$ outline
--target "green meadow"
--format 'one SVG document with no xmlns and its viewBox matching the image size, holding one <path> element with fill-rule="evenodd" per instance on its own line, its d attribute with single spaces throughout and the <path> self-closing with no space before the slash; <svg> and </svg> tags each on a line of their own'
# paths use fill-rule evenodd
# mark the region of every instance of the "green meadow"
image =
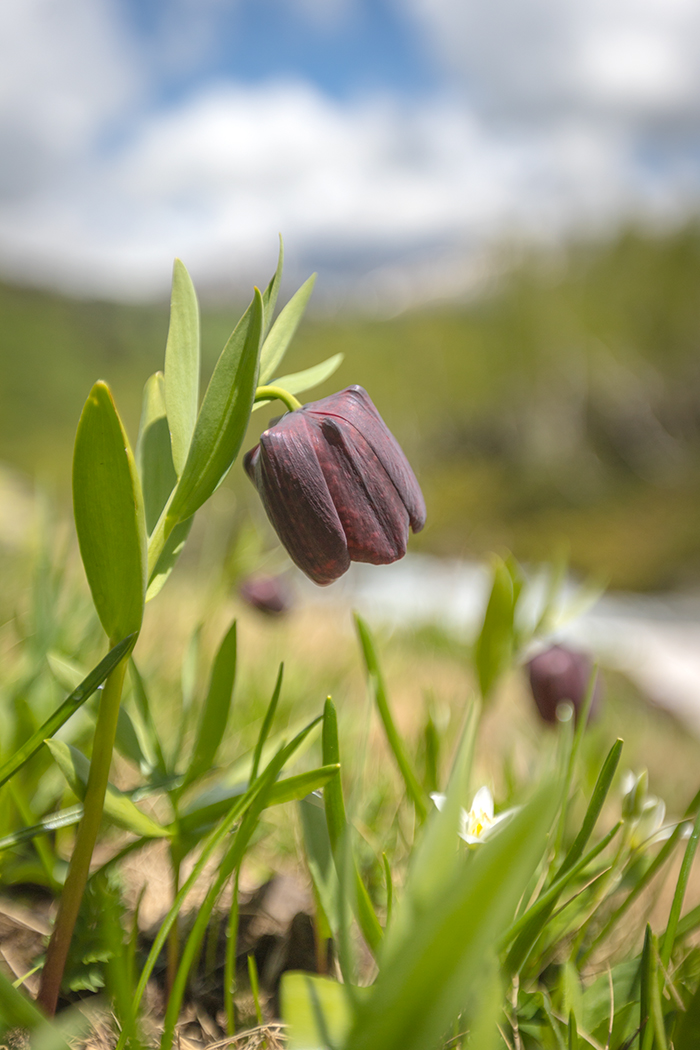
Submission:
<svg viewBox="0 0 700 1050">
<path fill-rule="evenodd" d="M 493 276 L 466 301 L 445 300 L 388 318 L 309 312 L 288 354 L 288 371 L 306 367 L 341 350 L 346 356 L 339 372 L 308 399 L 358 381 L 367 388 L 417 470 L 428 503 L 428 526 L 414 542 L 416 550 L 476 558 L 493 549 L 511 549 L 522 561 L 539 560 L 565 548 L 575 569 L 620 588 L 653 589 L 691 586 L 700 579 L 700 533 L 695 520 L 700 492 L 700 226 L 692 225 L 656 236 L 629 229 L 607 244 L 579 243 L 561 251 L 520 252 L 517 261 L 495 266 Z M 136 432 L 143 376 L 159 368 L 167 329 L 168 304 L 137 305 L 75 300 L 47 292 L 0 285 L 0 459 L 36 477 L 60 499 L 68 499 L 71 450 L 81 405 L 96 375 L 108 379 L 127 427 Z M 239 314 L 205 302 L 203 309 L 203 359 L 206 372 Z M 246 505 L 256 499 L 238 464 L 226 482 Z M 254 415 L 263 425 L 276 408 Z"/>
</svg>

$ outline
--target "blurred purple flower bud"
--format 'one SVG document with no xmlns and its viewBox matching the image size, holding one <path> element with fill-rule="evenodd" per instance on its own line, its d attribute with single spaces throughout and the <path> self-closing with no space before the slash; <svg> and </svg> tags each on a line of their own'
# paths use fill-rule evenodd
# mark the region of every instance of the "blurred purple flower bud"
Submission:
<svg viewBox="0 0 700 1050">
<path fill-rule="evenodd" d="M 592 662 L 588 654 L 558 645 L 554 645 L 531 659 L 528 664 L 529 677 L 532 694 L 540 716 L 545 722 L 555 723 L 558 704 L 569 700 L 573 705 L 576 719 L 585 700 L 593 668 Z M 599 676 L 595 684 L 589 719 L 595 715 L 602 695 L 602 686 Z"/>
<path fill-rule="evenodd" d="M 405 555 L 409 526 L 417 533 L 425 524 L 425 506 L 421 490 L 406 457 L 363 388 L 353 386 L 287 414 L 261 435 L 260 444 L 245 455 L 244 466 L 260 495 L 271 522 L 293 561 L 318 585 L 329 584 L 346 572 L 352 560 L 386 565 Z"/>
<path fill-rule="evenodd" d="M 239 585 L 239 592 L 242 598 L 250 605 L 262 612 L 269 615 L 279 615 L 288 611 L 293 606 L 293 600 L 290 591 L 283 578 L 279 576 L 266 576 L 262 575 L 248 577 Z"/>
</svg>

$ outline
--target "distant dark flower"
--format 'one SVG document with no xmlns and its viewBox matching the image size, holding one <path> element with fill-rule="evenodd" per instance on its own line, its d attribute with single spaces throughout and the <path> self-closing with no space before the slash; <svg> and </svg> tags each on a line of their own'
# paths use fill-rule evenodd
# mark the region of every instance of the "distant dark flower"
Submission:
<svg viewBox="0 0 700 1050">
<path fill-rule="evenodd" d="M 292 559 L 316 584 L 330 584 L 348 570 L 351 561 L 385 564 L 396 561 L 405 555 L 409 526 L 417 533 L 425 523 L 425 506 L 418 482 L 401 448 L 384 423 L 364 388 L 353 386 L 287 414 L 261 435 L 260 444 L 245 455 L 244 466 L 257 488 L 271 522 Z"/>
<path fill-rule="evenodd" d="M 294 603 L 288 586 L 283 578 L 279 576 L 273 576 L 259 575 L 246 578 L 239 586 L 239 592 L 242 598 L 250 605 L 262 612 L 269 615 L 279 615 L 288 611 Z"/>
<path fill-rule="evenodd" d="M 577 719 L 585 700 L 593 668 L 592 662 L 588 654 L 558 645 L 555 645 L 531 659 L 528 664 L 529 677 L 532 694 L 539 713 L 543 720 L 549 723 L 555 723 L 557 706 L 567 700 L 572 702 Z M 594 717 L 603 692 L 599 677 L 595 686 L 589 717 Z"/>
</svg>

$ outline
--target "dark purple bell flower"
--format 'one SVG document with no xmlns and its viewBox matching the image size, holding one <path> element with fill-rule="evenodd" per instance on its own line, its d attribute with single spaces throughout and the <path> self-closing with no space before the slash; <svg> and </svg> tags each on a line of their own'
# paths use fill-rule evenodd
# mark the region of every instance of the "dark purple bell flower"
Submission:
<svg viewBox="0 0 700 1050">
<path fill-rule="evenodd" d="M 280 615 L 288 611 L 293 606 L 293 598 L 285 580 L 280 576 L 255 575 L 245 578 L 239 586 L 239 594 L 247 603 L 261 612 L 271 616 Z"/>
<path fill-rule="evenodd" d="M 363 388 L 353 386 L 287 414 L 262 434 L 259 445 L 245 455 L 244 466 L 260 495 L 272 525 L 294 562 L 317 584 L 329 584 L 346 572 L 352 560 L 386 565 L 405 555 L 409 526 L 417 533 L 425 524 L 425 506 L 421 490 L 406 457 Z"/>
<path fill-rule="evenodd" d="M 532 694 L 540 716 L 546 722 L 555 724 L 557 707 L 561 703 L 568 700 L 573 704 L 576 719 L 584 703 L 593 668 L 592 661 L 586 653 L 570 649 L 560 645 L 554 645 L 531 659 L 527 664 Z M 589 717 L 594 717 L 600 701 L 602 692 L 600 677 L 595 686 Z"/>
</svg>

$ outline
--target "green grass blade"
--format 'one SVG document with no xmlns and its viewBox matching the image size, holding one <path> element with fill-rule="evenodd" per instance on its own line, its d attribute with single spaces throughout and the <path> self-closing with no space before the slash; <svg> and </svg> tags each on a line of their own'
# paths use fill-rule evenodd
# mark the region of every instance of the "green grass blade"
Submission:
<svg viewBox="0 0 700 1050">
<path fill-rule="evenodd" d="M 549 783 L 500 831 L 467 857 L 451 879 L 410 922 L 393 921 L 380 972 L 366 1001 L 359 1004 L 357 1018 L 345 1045 L 345 1050 L 387 1050 L 395 1047 L 404 1050 L 424 1050 L 437 1044 L 464 1007 L 468 989 L 474 995 L 484 974 L 484 960 L 512 917 L 519 897 L 542 855 L 555 812 L 556 798 Z"/>
<path fill-rule="evenodd" d="M 164 372 L 165 400 L 172 447 L 172 459 L 177 476 L 181 475 L 187 458 L 197 417 L 199 392 L 200 354 L 200 336 L 199 309 L 196 294 L 190 277 L 183 263 L 177 258 L 174 263 L 173 272 L 169 329 L 166 346 Z"/>
<path fill-rule="evenodd" d="M 0 851 L 12 848 L 41 834 L 46 834 L 64 827 L 72 826 L 80 822 L 83 814 L 83 804 L 64 809 L 48 815 L 36 824 L 16 831 L 0 839 Z"/>
<path fill-rule="evenodd" d="M 482 697 L 486 701 L 490 698 L 493 688 L 503 672 L 510 665 L 514 643 L 514 631 L 515 593 L 513 576 L 505 562 L 498 558 L 494 558 L 493 580 L 481 630 L 474 647 L 474 659 Z"/>
<path fill-rule="evenodd" d="M 46 1018 L 30 1000 L 21 992 L 0 972 L 0 1038 L 10 1029 L 21 1029 L 26 1039 L 26 1032 L 33 1032 L 31 1045 L 36 1047 L 40 1043 L 44 1050 L 69 1050 L 69 1045 L 60 1031 L 49 1024 Z"/>
<path fill-rule="evenodd" d="M 700 984 L 677 1023 L 677 1030 L 673 1042 L 674 1050 L 696 1050 L 700 1045 Z"/>
<path fill-rule="evenodd" d="M 231 335 L 215 367 L 196 422 L 188 457 L 166 513 L 163 529 L 165 539 L 177 524 L 191 517 L 212 494 L 225 476 L 237 456 L 246 431 L 253 404 L 258 372 L 258 363 L 264 316 L 261 294 L 256 287 L 253 300 Z"/>
<path fill-rule="evenodd" d="M 141 675 L 132 657 L 130 661 L 129 671 L 133 690 L 134 701 L 147 735 L 148 743 L 153 752 L 156 768 L 163 777 L 166 773 L 166 764 L 159 737 L 153 717 L 147 692 Z"/>
<path fill-rule="evenodd" d="M 367 624 L 359 615 L 355 614 L 355 620 L 365 664 L 371 687 L 388 742 L 406 787 L 407 792 L 413 803 L 420 821 L 424 821 L 428 812 L 426 795 L 408 759 L 390 709 L 384 681 L 373 638 Z"/>
<path fill-rule="evenodd" d="M 75 521 L 81 555 L 97 612 L 107 635 L 113 643 L 140 630 L 143 614 L 146 579 L 146 533 L 140 483 L 127 437 L 106 383 L 99 382 L 94 385 L 82 411 L 76 436 L 73 466 L 73 498 Z"/>
<path fill-rule="evenodd" d="M 516 940 L 505 964 L 506 972 L 512 974 L 519 972 L 537 938 L 551 916 L 552 910 L 564 888 L 605 850 L 622 826 L 621 821 L 608 832 L 605 837 L 572 867 L 566 870 L 509 929 L 503 939 L 503 947 Z"/>
<path fill-rule="evenodd" d="M 147 777 L 152 773 L 153 769 L 150 761 L 146 756 L 141 746 L 133 721 L 124 707 L 120 705 L 115 740 L 115 748 L 120 754 L 138 768 L 143 776 Z"/>
<path fill-rule="evenodd" d="M 676 937 L 679 920 L 691 870 L 700 837 L 700 810 L 695 819 L 690 837 L 688 841 L 679 873 L 665 933 L 663 937 L 660 954 L 661 964 L 664 970 L 668 969 Z"/>
<path fill-rule="evenodd" d="M 234 826 L 243 816 L 265 784 L 264 772 L 245 794 L 235 799 L 223 819 L 202 844 L 201 852 L 190 874 L 180 888 L 160 927 L 142 971 L 134 996 L 132 1015 L 124 1025 L 115 1050 L 123 1050 L 130 1037 L 146 987 L 158 958 L 185 899 L 214 853 L 222 844 Z M 308 725 L 288 744 L 283 746 L 266 769 L 280 770 L 300 746 L 321 719 L 315 719 Z"/>
<path fill-rule="evenodd" d="M 16 773 L 39 749 L 47 738 L 52 737 L 57 731 L 95 692 L 103 683 L 113 669 L 130 650 L 136 641 L 137 635 L 133 634 L 120 641 L 86 677 L 56 710 L 9 759 L 0 766 L 0 786 Z"/>
<path fill-rule="evenodd" d="M 235 620 L 229 628 L 219 647 L 213 665 L 208 692 L 201 711 L 196 738 L 191 760 L 185 778 L 184 787 L 209 770 L 214 761 L 225 732 L 230 714 L 236 672 L 237 656 L 237 628 Z"/>
<path fill-rule="evenodd" d="M 604 943 L 611 931 L 671 856 L 683 834 L 686 823 L 682 821 L 674 830 L 670 837 L 664 844 L 645 872 L 638 880 L 625 899 L 612 914 L 601 931 L 579 961 L 583 964 L 599 945 Z M 678 925 L 677 936 L 682 936 L 681 927 L 683 920 Z M 697 914 L 700 923 L 700 907 Z"/>
<path fill-rule="evenodd" d="M 352 1017 L 348 998 L 341 984 L 328 978 L 299 972 L 289 971 L 283 974 L 281 986 L 281 1014 L 288 1028 L 288 1050 L 326 1050 L 330 1047 L 343 1047 L 352 1021 Z"/>
<path fill-rule="evenodd" d="M 144 838 L 170 837 L 171 832 L 138 809 L 132 801 L 112 784 L 108 783 L 104 806 L 104 814 L 109 820 L 128 831 Z M 79 750 L 62 741 L 46 740 L 47 746 L 73 792 L 80 800 L 84 801 L 90 768 L 90 762 Z"/>
<path fill-rule="evenodd" d="M 556 879 L 562 875 L 579 860 L 597 822 L 610 789 L 618 765 L 623 744 L 622 740 L 618 739 L 611 748 L 604 762 L 596 782 L 582 826 L 557 873 Z"/>
<path fill-rule="evenodd" d="M 282 276 L 284 260 L 284 246 L 281 234 L 279 237 L 279 249 L 277 266 L 274 274 L 262 295 L 265 322 L 264 327 L 264 336 L 266 336 L 271 326 L 278 297 Z"/>
<path fill-rule="evenodd" d="M 252 782 L 257 776 L 261 758 L 264 746 L 270 732 L 273 722 L 281 692 L 284 672 L 284 664 L 281 663 L 279 669 L 275 685 L 271 699 L 267 709 L 255 747 L 253 757 L 250 779 Z"/>
<path fill-rule="evenodd" d="M 327 826 L 332 853 L 337 867 L 339 860 L 340 846 L 346 834 L 347 825 L 341 780 L 338 776 L 331 779 L 324 789 L 324 801 Z M 356 910 L 356 918 L 370 951 L 375 955 L 379 949 L 383 938 L 383 931 L 378 920 L 368 893 L 353 859 L 354 883 L 352 895 Z M 324 705 L 322 747 L 324 765 L 334 765 L 340 763 L 340 755 L 337 728 L 337 716 L 332 701 L 329 697 Z"/>
<path fill-rule="evenodd" d="M 292 395 L 297 395 L 320 385 L 333 375 L 341 365 L 344 358 L 344 353 L 339 353 L 318 364 L 302 371 L 281 376 L 275 379 L 274 385 L 281 387 Z M 264 398 L 255 402 L 254 411 L 263 406 L 271 403 L 271 399 Z"/>
<path fill-rule="evenodd" d="M 265 384 L 273 377 L 294 336 L 305 311 L 315 283 L 316 274 L 313 274 L 299 289 L 282 310 L 272 326 L 262 347 L 260 355 L 260 384 Z"/>
<path fill-rule="evenodd" d="M 149 536 L 153 530 L 177 481 L 171 450 L 171 441 L 166 412 L 163 373 L 157 372 L 145 383 L 141 419 L 136 449 L 136 461 L 140 475 L 144 501 L 146 528 Z"/>
</svg>

